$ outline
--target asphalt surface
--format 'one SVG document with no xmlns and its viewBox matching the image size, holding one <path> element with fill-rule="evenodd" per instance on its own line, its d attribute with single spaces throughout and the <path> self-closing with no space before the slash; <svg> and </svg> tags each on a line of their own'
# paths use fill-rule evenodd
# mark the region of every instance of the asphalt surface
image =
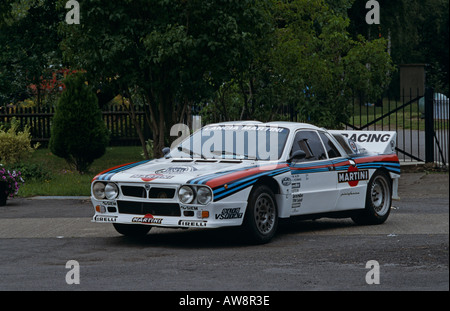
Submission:
<svg viewBox="0 0 450 311">
<path fill-rule="evenodd" d="M 0 208 L 0 290 L 63 291 L 117 290 L 196 291 L 317 291 L 322 290 L 355 291 L 410 291 L 449 290 L 449 185 L 448 174 L 411 173 L 402 175 L 399 194 L 402 200 L 394 202 L 390 217 L 385 224 L 376 226 L 357 226 L 349 219 L 322 219 L 314 221 L 291 221 L 282 223 L 274 240 L 270 244 L 255 246 L 244 244 L 234 230 L 226 229 L 206 230 L 152 229 L 146 238 L 132 239 L 120 236 L 110 224 L 95 224 L 90 221 L 93 211 L 89 201 L 83 198 L 69 199 L 43 198 L 18 198 L 9 200 L 7 206 Z M 68 284 L 67 277 L 73 276 L 78 271 L 79 284 Z M 77 271 L 65 264 L 74 259 L 79 265 Z M 375 261 L 378 267 L 367 265 Z"/>
</svg>

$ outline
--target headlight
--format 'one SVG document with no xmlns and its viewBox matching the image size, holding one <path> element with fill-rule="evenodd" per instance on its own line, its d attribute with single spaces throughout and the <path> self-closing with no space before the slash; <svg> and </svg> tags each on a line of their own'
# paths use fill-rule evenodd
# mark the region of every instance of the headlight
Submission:
<svg viewBox="0 0 450 311">
<path fill-rule="evenodd" d="M 179 189 L 178 194 L 179 199 L 182 203 L 189 204 L 194 201 L 194 192 L 192 188 L 188 186 L 183 186 Z"/>
<path fill-rule="evenodd" d="M 197 190 L 197 201 L 201 204 L 205 205 L 209 203 L 210 202 L 212 198 L 212 194 L 210 188 L 206 187 L 199 187 Z"/>
<path fill-rule="evenodd" d="M 105 198 L 105 187 L 104 183 L 100 182 L 98 182 L 94 184 L 93 189 L 93 195 L 96 199 L 101 200 Z"/>
<path fill-rule="evenodd" d="M 104 189 L 105 194 L 106 198 L 110 200 L 116 198 L 119 192 L 118 189 L 117 185 L 113 183 L 108 183 Z"/>
</svg>

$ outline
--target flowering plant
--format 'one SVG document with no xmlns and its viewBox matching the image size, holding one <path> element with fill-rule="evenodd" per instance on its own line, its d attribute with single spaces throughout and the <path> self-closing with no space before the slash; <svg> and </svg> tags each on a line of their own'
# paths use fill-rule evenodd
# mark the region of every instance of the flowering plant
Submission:
<svg viewBox="0 0 450 311">
<path fill-rule="evenodd" d="M 21 172 L 13 170 L 12 172 L 2 167 L 1 163 L 0 165 L 0 183 L 5 183 L 7 187 L 4 187 L 5 194 L 10 197 L 14 197 L 18 193 L 20 186 L 24 184 L 24 180 L 21 176 Z"/>
</svg>

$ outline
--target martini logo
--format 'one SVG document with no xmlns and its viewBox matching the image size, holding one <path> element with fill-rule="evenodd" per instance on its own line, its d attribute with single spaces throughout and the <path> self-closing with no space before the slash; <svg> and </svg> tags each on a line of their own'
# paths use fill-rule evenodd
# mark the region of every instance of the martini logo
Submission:
<svg viewBox="0 0 450 311">
<path fill-rule="evenodd" d="M 358 170 L 358 168 L 353 166 L 350 166 L 347 172 L 342 172 L 338 173 L 338 181 L 339 183 L 343 183 L 348 182 L 349 186 L 354 187 L 358 185 L 359 181 L 364 180 L 368 180 L 369 178 L 369 171 L 367 170 Z"/>
<path fill-rule="evenodd" d="M 145 182 L 151 181 L 154 179 L 170 179 L 174 177 L 173 175 L 152 174 L 135 174 L 129 177 L 132 178 L 141 178 L 142 181 L 147 181 Z"/>
<path fill-rule="evenodd" d="M 147 224 L 161 224 L 161 223 L 163 219 L 159 218 L 154 218 L 153 215 L 149 214 L 147 214 L 142 217 L 134 217 L 132 218 L 132 222 Z"/>
</svg>

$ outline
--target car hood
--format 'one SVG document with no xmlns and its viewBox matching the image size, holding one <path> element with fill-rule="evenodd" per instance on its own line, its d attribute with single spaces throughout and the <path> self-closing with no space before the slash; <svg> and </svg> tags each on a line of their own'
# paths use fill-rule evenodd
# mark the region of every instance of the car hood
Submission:
<svg viewBox="0 0 450 311">
<path fill-rule="evenodd" d="M 119 182 L 125 183 L 142 182 L 181 184 L 185 183 L 193 179 L 208 175 L 219 174 L 223 172 L 248 168 L 257 166 L 256 161 L 242 160 L 214 160 L 166 159 L 162 158 L 149 161 L 145 161 L 141 162 L 124 165 L 101 173 L 94 178 L 94 180 L 99 180 Z"/>
</svg>

